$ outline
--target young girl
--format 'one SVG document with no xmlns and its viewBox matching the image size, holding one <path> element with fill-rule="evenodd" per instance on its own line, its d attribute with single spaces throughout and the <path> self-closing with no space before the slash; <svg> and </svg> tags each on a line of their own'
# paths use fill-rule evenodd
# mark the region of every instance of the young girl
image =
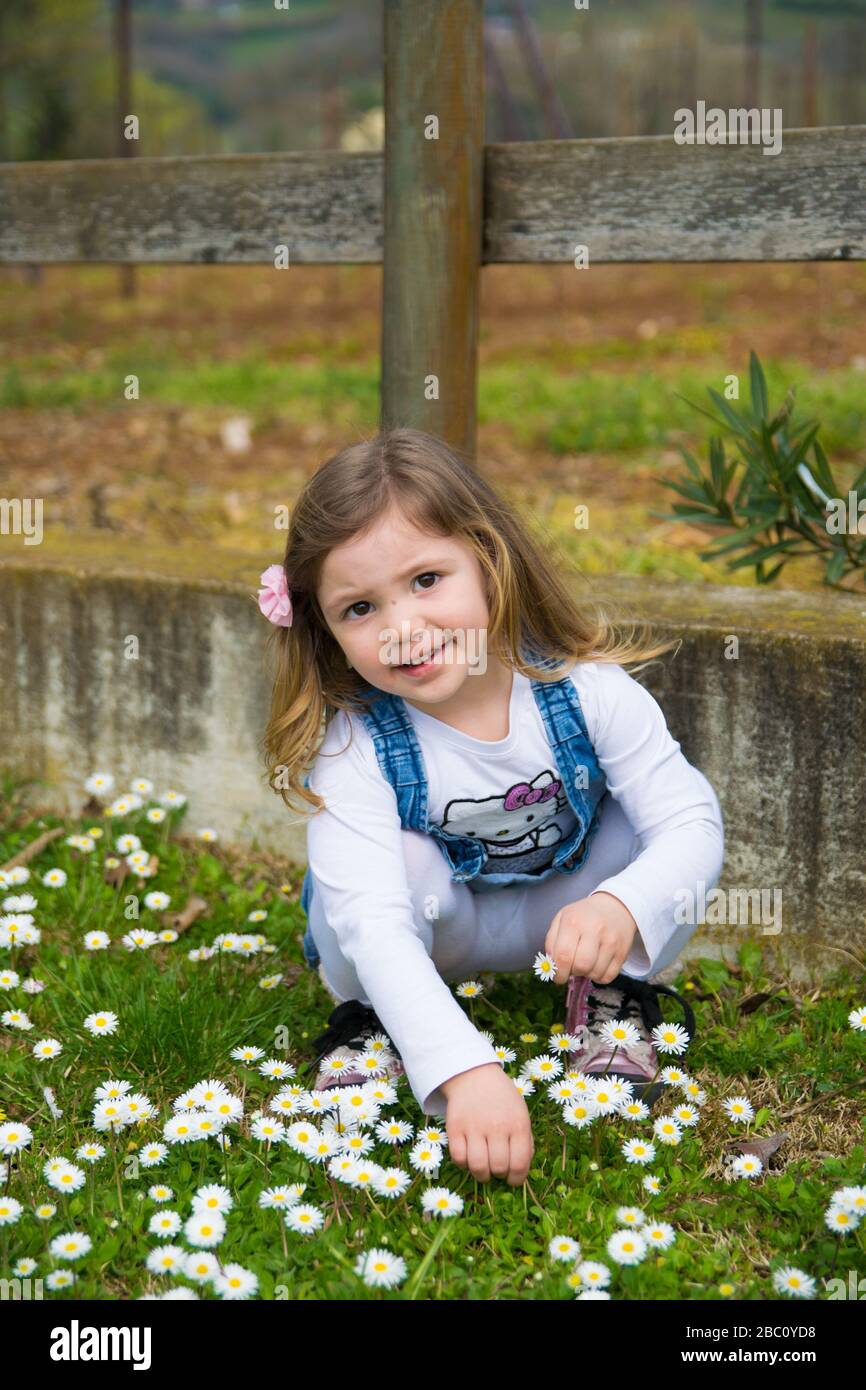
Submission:
<svg viewBox="0 0 866 1390">
<path fill-rule="evenodd" d="M 570 1064 L 587 1073 L 625 1076 L 650 1104 L 661 1086 L 648 1087 L 658 1068 L 649 1029 L 662 1020 L 652 976 L 673 962 L 695 929 L 676 908 L 683 890 L 716 884 L 723 857 L 722 822 L 716 793 L 671 737 L 657 702 L 622 667 L 670 648 L 613 631 L 602 615 L 582 612 L 548 556 L 506 502 L 454 450 L 427 434 L 406 427 L 349 447 L 327 461 L 309 480 L 293 509 L 283 565 L 265 571 L 259 606 L 276 625 L 277 673 L 265 744 L 270 782 L 287 803 L 315 810 L 308 823 L 305 955 L 338 1005 L 318 1046 L 326 1053 L 316 1086 L 359 1080 L 371 1054 L 349 1049 L 383 1045 L 388 1076 L 404 1072 L 424 1113 L 445 1115 L 451 1157 L 484 1182 L 494 1175 L 520 1184 L 531 1164 L 533 1145 L 526 1103 L 448 985 L 484 971 L 531 971 L 538 952 L 556 959 L 555 983 L 569 982 L 565 1016 Z M 598 1031 L 612 1017 L 629 1021 L 635 1030 L 609 1070 L 612 1049 Z M 683 1000 L 688 1034 L 694 1034 L 693 1013 Z"/>
</svg>

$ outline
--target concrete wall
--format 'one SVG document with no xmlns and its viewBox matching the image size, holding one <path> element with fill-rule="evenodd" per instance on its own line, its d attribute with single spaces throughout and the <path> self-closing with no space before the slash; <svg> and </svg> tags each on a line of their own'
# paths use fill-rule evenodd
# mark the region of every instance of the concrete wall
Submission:
<svg viewBox="0 0 866 1390">
<path fill-rule="evenodd" d="M 812 595 L 713 587 L 669 586 L 621 580 L 594 586 L 597 594 L 652 619 L 662 635 L 682 636 L 680 650 L 650 667 L 640 678 L 660 701 L 672 733 L 717 789 L 725 818 L 727 851 L 722 887 L 765 891 L 768 914 L 735 927 L 700 927 L 690 953 L 715 955 L 751 936 L 780 951 L 795 974 L 816 977 L 866 950 L 866 599 L 829 593 Z M 254 586 L 37 564 L 30 556 L 0 562 L 0 762 L 55 786 L 58 807 L 79 809 L 84 779 L 97 768 L 112 771 L 120 781 L 147 775 L 162 789 L 170 784 L 190 797 L 186 828 L 212 825 L 223 839 L 252 842 L 302 862 L 305 826 L 267 786 L 260 746 L 271 696 L 265 649 L 268 626 L 254 605 Z M 768 931 L 773 890 L 782 891 L 782 932 Z M 139 660 L 124 657 L 129 635 L 139 639 Z M 737 659 L 726 658 L 732 635 L 740 643 Z"/>
</svg>

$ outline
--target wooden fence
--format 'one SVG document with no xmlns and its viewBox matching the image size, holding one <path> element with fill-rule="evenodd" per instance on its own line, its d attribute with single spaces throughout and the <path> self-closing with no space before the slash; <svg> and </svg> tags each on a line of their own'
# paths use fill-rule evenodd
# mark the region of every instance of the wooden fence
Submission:
<svg viewBox="0 0 866 1390">
<path fill-rule="evenodd" d="M 784 130 L 781 152 L 768 158 L 760 144 L 678 144 L 672 136 L 484 144 L 483 0 L 385 0 L 384 52 L 386 133 L 384 153 L 307 153 L 91 160 L 0 165 L 0 263 L 93 263 L 272 264 L 283 246 L 289 264 L 382 262 L 382 425 L 408 424 L 437 434 L 474 455 L 480 267 L 485 263 L 574 263 L 576 246 L 588 247 L 589 266 L 607 262 L 834 260 L 866 259 L 866 126 Z"/>
</svg>

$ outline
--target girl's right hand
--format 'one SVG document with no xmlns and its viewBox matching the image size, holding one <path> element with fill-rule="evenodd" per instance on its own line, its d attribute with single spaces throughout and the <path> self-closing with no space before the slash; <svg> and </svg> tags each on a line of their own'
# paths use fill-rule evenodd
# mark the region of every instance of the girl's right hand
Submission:
<svg viewBox="0 0 866 1390">
<path fill-rule="evenodd" d="M 487 1182 L 491 1176 L 505 1178 L 513 1187 L 526 1181 L 534 1150 L 534 1145 L 529 1114 L 525 1101 L 499 1063 L 488 1063 L 454 1075 L 440 1086 L 447 1100 L 446 1127 L 451 1158 L 461 1167 L 467 1167 L 478 1181 Z"/>
</svg>

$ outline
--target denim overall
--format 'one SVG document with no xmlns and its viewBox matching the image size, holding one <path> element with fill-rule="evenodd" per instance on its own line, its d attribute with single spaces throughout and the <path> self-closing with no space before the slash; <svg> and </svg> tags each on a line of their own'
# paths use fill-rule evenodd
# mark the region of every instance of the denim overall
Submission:
<svg viewBox="0 0 866 1390">
<path fill-rule="evenodd" d="M 466 882 L 477 879 L 476 892 L 524 883 L 536 883 L 556 873 L 572 873 L 582 865 L 599 824 L 601 801 L 607 793 L 606 782 L 590 741 L 577 692 L 569 675 L 553 683 L 531 679 L 532 689 L 568 801 L 578 824 L 557 848 L 552 862 L 537 873 L 487 873 L 479 876 L 488 853 L 476 838 L 460 836 L 428 824 L 428 782 L 416 731 L 401 699 L 381 691 L 361 717 L 373 739 L 380 770 L 394 788 L 402 828 L 421 831 L 434 837 L 451 870 L 452 882 Z M 302 944 L 307 964 L 315 968 L 320 960 L 308 922 Z M 308 917 L 313 881 L 308 867 L 302 884 L 301 903 Z M 556 664 L 550 659 L 534 663 L 545 670 Z M 375 696 L 375 687 L 369 686 L 366 693 Z"/>
</svg>

